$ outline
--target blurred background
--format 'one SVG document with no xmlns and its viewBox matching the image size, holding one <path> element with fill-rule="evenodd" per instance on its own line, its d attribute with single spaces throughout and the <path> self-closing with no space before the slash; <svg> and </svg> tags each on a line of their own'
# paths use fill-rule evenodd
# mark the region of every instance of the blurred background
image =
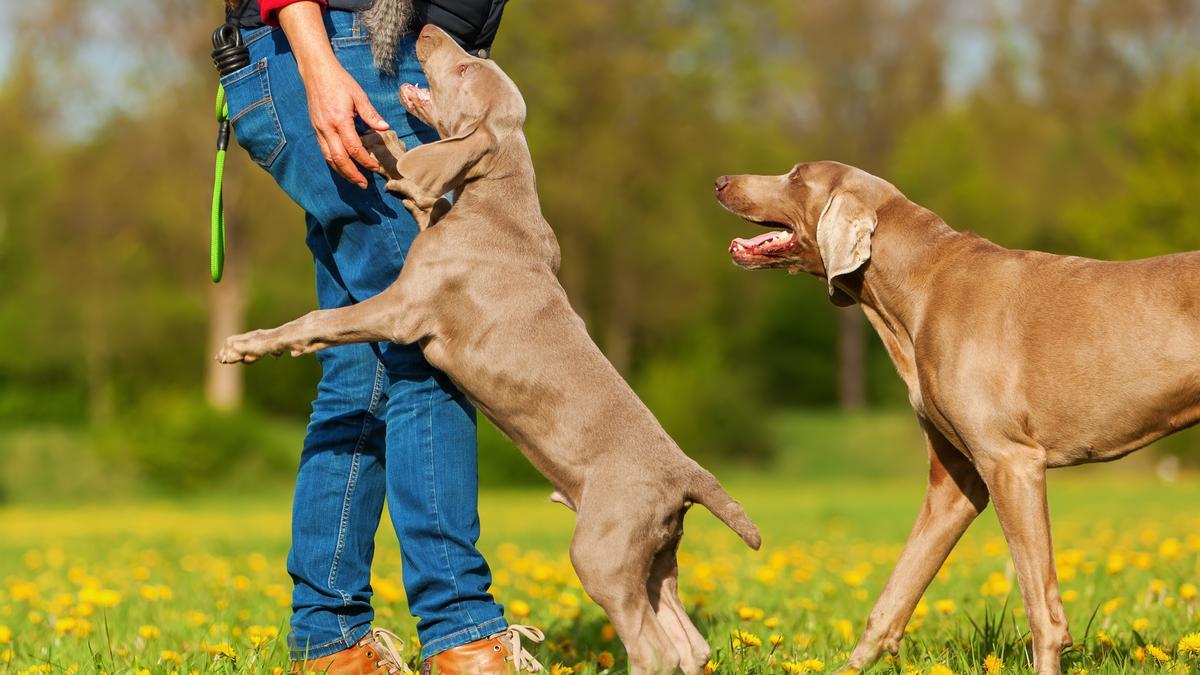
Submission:
<svg viewBox="0 0 1200 675">
<path fill-rule="evenodd" d="M 829 306 L 823 285 L 809 278 L 738 271 L 725 254 L 728 239 L 758 232 L 722 210 L 712 196 L 712 179 L 724 173 L 785 173 L 794 162 L 834 158 L 879 174 L 956 226 L 1007 245 L 1121 260 L 1200 247 L 1200 5 L 1192 0 L 846 0 L 838 2 L 675 0 L 512 0 L 493 55 L 522 88 L 530 109 L 527 127 L 544 209 L 563 246 L 562 281 L 596 341 L 687 451 L 715 467 L 813 480 L 923 474 L 923 452 L 901 382 L 860 312 Z M 215 131 L 209 35 L 222 16 L 219 1 L 4 1 L 8 19 L 0 29 L 0 129 L 0 502 L 60 502 L 276 487 L 283 493 L 292 479 L 319 367 L 312 357 L 222 368 L 211 359 L 220 338 L 246 328 L 278 324 L 314 307 L 313 274 L 300 213 L 238 147 L 231 151 L 226 180 L 230 248 L 226 280 L 215 286 L 208 279 L 208 217 Z M 484 485 L 535 484 L 542 480 L 493 429 L 481 425 Z M 1167 477 L 1200 458 L 1200 435 L 1175 436 L 1123 464 L 1125 471 L 1155 470 Z"/>
</svg>

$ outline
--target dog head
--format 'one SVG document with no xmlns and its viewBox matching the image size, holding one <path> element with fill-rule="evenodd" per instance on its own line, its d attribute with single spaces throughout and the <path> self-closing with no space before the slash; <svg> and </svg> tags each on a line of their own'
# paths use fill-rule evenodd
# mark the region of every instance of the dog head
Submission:
<svg viewBox="0 0 1200 675">
<path fill-rule="evenodd" d="M 409 112 L 437 130 L 443 139 L 466 137 L 482 129 L 497 135 L 509 131 L 520 131 L 525 120 L 526 108 L 522 96 L 514 83 L 493 61 L 468 54 L 447 33 L 433 25 L 426 25 L 420 32 L 416 45 L 416 52 L 429 84 L 428 90 L 412 84 L 403 84 L 400 91 L 401 101 Z"/>
<path fill-rule="evenodd" d="M 716 181 L 717 198 L 727 210 L 747 220 L 774 229 L 769 233 L 748 239 L 734 239 L 729 249 L 733 262 L 746 269 L 781 268 L 794 272 L 802 271 L 826 280 L 832 303 L 843 306 L 855 303 L 854 274 L 870 261 L 871 239 L 878 223 L 877 210 L 882 204 L 899 193 L 889 183 L 856 168 L 835 162 L 822 161 L 798 164 L 787 174 L 776 176 L 743 175 L 719 177 Z"/>
</svg>

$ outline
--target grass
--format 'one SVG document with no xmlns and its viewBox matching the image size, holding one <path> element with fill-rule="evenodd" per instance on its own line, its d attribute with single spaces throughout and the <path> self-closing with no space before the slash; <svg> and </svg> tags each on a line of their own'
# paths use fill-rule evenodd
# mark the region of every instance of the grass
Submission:
<svg viewBox="0 0 1200 675">
<path fill-rule="evenodd" d="M 268 672 L 288 665 L 284 647 L 290 583 L 284 571 L 289 512 L 286 494 L 110 505 L 0 508 L 0 672 Z M 726 483 L 763 527 L 765 550 L 753 554 L 701 508 L 690 514 L 681 558 L 684 601 L 715 649 L 714 668 L 720 673 L 833 672 L 848 654 L 905 538 L 921 498 L 920 479 L 807 480 L 790 472 L 735 476 Z M 1181 672 L 1200 666 L 1200 597 L 1200 518 L 1195 477 L 1168 484 L 1107 468 L 1057 474 L 1051 485 L 1059 571 L 1077 646 L 1063 659 L 1066 672 L 1113 673 L 1136 670 Z M 624 653 L 601 613 L 582 593 L 565 556 L 572 523 L 571 513 L 546 501 L 546 492 L 487 490 L 482 496 L 482 547 L 494 565 L 497 595 L 514 621 L 542 626 L 549 637 L 537 656 L 559 672 L 587 673 L 624 670 Z M 873 672 L 976 673 L 1002 662 L 1004 672 L 1027 672 L 1026 630 L 1010 562 L 991 511 L 973 527 L 931 587 L 912 622 L 898 660 L 877 665 Z M 398 549 L 391 532 L 381 531 L 374 585 L 379 624 L 412 636 L 400 581 Z"/>
</svg>

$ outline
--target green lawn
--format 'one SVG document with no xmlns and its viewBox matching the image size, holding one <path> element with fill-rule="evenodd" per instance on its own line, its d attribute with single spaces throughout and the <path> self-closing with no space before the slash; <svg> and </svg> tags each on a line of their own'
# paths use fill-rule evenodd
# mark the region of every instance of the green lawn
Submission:
<svg viewBox="0 0 1200 675">
<path fill-rule="evenodd" d="M 286 665 L 284 642 L 290 585 L 283 566 L 289 537 L 287 494 L 98 506 L 0 508 L 0 672 L 64 671 L 78 665 L 80 672 L 262 672 Z M 916 462 L 914 478 L 815 479 L 787 471 L 734 475 L 726 484 L 760 523 L 766 540 L 762 552 L 752 553 L 701 508 L 689 514 L 681 580 L 686 603 L 714 647 L 717 673 L 834 671 L 848 653 L 901 546 L 921 498 L 920 461 L 905 450 L 906 461 Z M 1077 649 L 1066 656 L 1064 667 L 1098 673 L 1196 668 L 1200 655 L 1179 644 L 1183 636 L 1200 632 L 1200 501 L 1196 476 L 1170 484 L 1109 467 L 1056 473 L 1051 492 L 1060 570 Z M 497 594 L 515 620 L 544 627 L 549 639 L 537 652 L 544 664 L 597 673 L 612 655 L 618 672 L 624 669 L 623 653 L 598 609 L 582 595 L 565 556 L 573 518 L 565 508 L 546 502 L 546 492 L 488 490 L 482 495 L 483 549 L 494 563 Z M 980 672 L 989 653 L 1003 661 L 1005 673 L 1027 671 L 1019 595 L 993 513 L 987 512 L 967 535 L 925 597 L 897 663 L 878 665 L 872 672 Z M 391 533 L 382 530 L 375 568 L 379 624 L 412 635 L 400 583 L 398 550 Z"/>
</svg>

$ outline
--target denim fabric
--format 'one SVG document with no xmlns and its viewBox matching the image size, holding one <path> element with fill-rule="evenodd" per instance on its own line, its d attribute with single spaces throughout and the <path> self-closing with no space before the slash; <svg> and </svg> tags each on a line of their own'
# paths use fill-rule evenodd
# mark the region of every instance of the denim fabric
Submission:
<svg viewBox="0 0 1200 675">
<path fill-rule="evenodd" d="M 306 437 L 297 480 L 288 570 L 295 583 L 290 641 L 293 657 L 321 657 L 351 646 L 368 632 L 372 620 L 370 572 L 376 534 L 385 498 L 401 545 L 404 583 L 426 657 L 505 629 L 502 609 L 490 595 L 491 572 L 475 545 L 479 535 L 475 411 L 448 379 L 426 362 L 418 347 L 383 343 L 338 346 L 317 354 L 323 370 Z M 305 91 L 284 34 L 266 27 L 244 31 L 252 65 L 223 78 L 237 141 L 307 213 L 307 243 L 315 258 L 318 304 L 323 308 L 345 306 L 377 294 L 396 278 L 418 229 L 397 198 L 383 191 L 384 179 L 367 173 L 372 184 L 364 191 L 341 178 L 324 162 L 310 124 Z M 410 39 L 402 47 L 396 76 L 383 76 L 374 68 L 367 37 L 354 14 L 334 11 L 325 16 L 334 52 L 409 148 L 436 139 L 436 134 L 406 113 L 396 95 L 401 82 L 425 83 Z"/>
</svg>

